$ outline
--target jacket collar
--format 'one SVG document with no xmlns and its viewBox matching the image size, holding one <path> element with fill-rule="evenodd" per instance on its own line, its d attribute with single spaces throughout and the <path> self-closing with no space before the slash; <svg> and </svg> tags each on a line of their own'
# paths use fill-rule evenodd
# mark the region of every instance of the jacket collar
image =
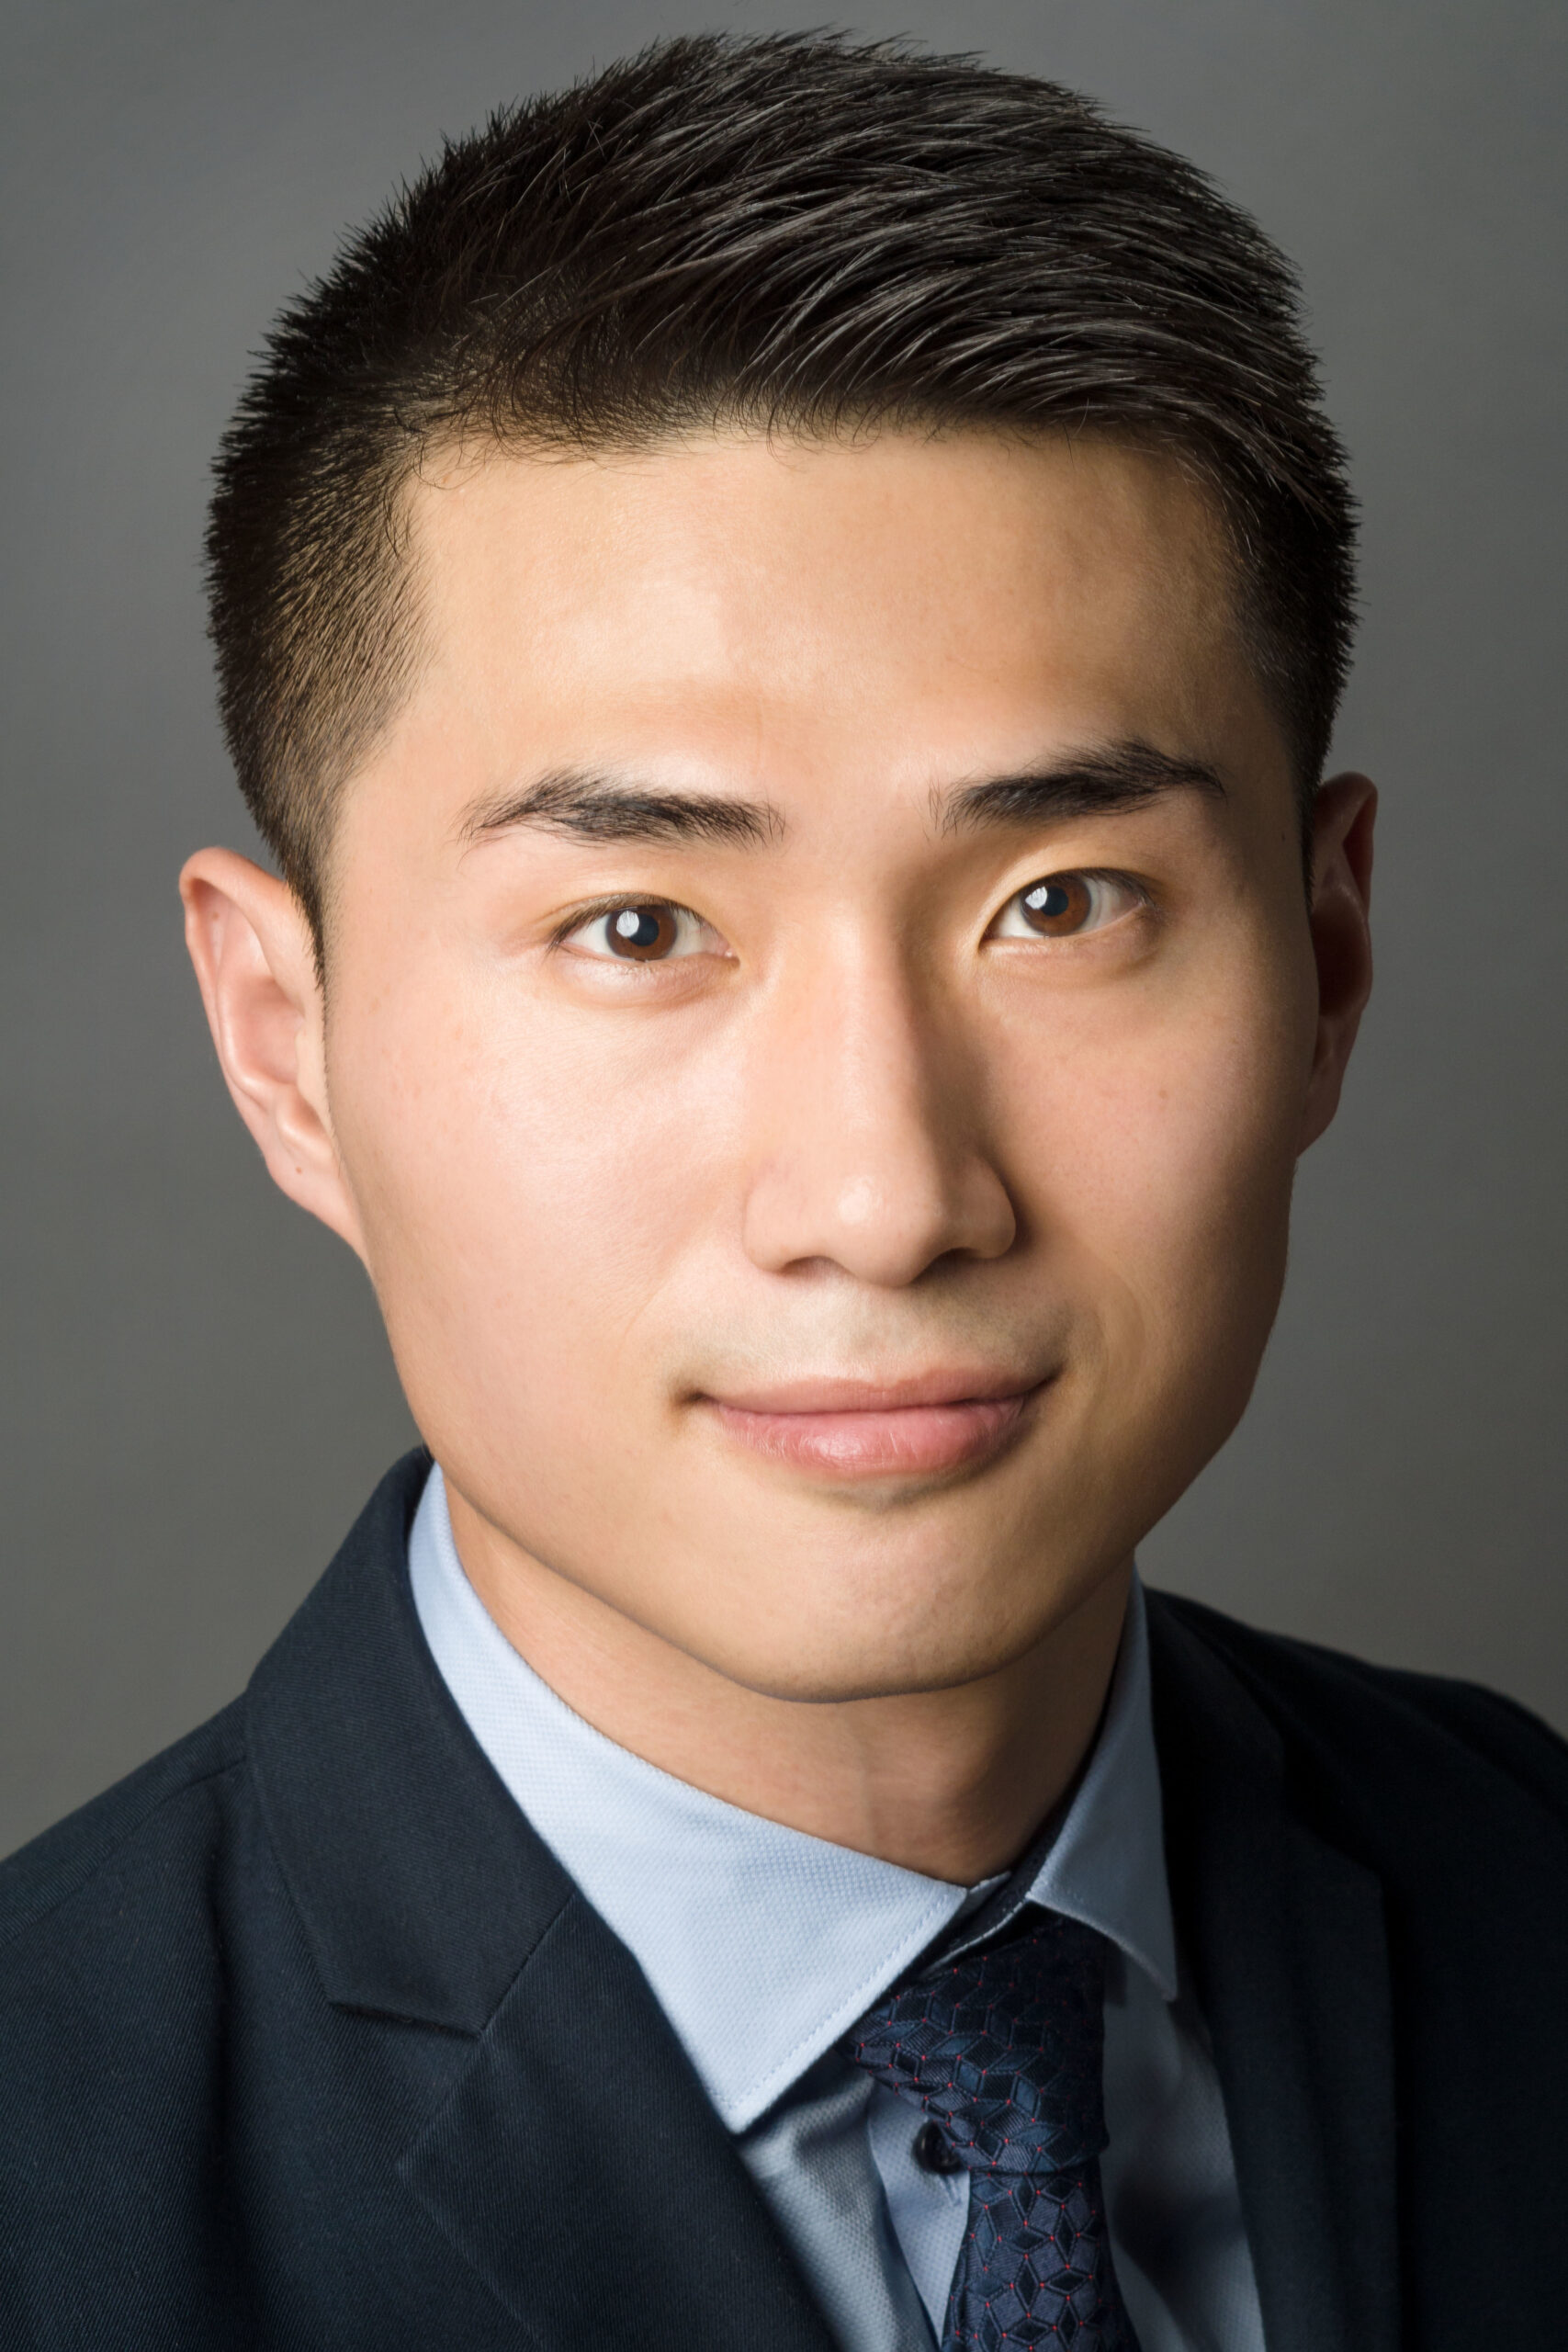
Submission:
<svg viewBox="0 0 1568 2352">
<path fill-rule="evenodd" d="M 1314 2352 L 1353 2345 L 1358 2352 L 1395 2352 L 1400 2340 L 1393 2056 L 1384 1901 L 1379 1878 L 1305 1817 L 1286 1743 L 1225 1640 L 1225 1621 L 1160 1595 L 1149 1595 L 1151 1660 L 1173 1902 L 1221 2079 L 1269 2352 Z"/>
<path fill-rule="evenodd" d="M 441 1680 L 418 1628 L 405 1570 L 408 1529 L 430 1465 L 422 1450 L 406 1456 L 381 1482 L 331 1566 L 256 1669 L 247 1695 L 247 1742 L 269 1832 L 328 1998 L 336 2005 L 473 2034 L 483 2031 L 520 1967 L 574 1894 L 573 1885 L 527 1825 L 472 1738 Z"/>
<path fill-rule="evenodd" d="M 542 2352 L 623 2352 L 629 2317 L 645 2352 L 831 2352 L 824 2322 L 637 1965 L 530 1828 L 463 1723 L 431 1659 L 409 1593 L 406 1538 L 430 1461 L 419 1452 L 389 1473 L 323 1578 L 258 1668 L 247 1697 L 248 1750 L 268 1831 L 328 2000 L 341 2008 L 467 2038 L 395 2164 L 403 2194 L 412 2194 Z"/>
</svg>

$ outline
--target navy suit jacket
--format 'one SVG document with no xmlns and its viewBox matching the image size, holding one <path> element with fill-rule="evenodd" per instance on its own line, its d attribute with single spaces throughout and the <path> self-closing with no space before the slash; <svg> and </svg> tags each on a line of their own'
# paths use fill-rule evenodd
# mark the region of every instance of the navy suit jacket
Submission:
<svg viewBox="0 0 1568 2352">
<path fill-rule="evenodd" d="M 409 1593 L 405 1537 L 427 1464 L 414 1454 L 385 1480 L 333 1564 L 231 1708 L 0 1868 L 0 2346 L 17 2352 L 831 2352 L 824 2323 L 636 1964 L 530 1829 L 461 1721 L 427 1653 Z M 1568 1748 L 1513 1704 L 1466 1686 L 1376 1669 L 1151 1595 L 1155 1702 L 1178 1929 L 1213 2039 L 1271 2352 L 1562 2352 L 1568 2332 Z"/>
</svg>

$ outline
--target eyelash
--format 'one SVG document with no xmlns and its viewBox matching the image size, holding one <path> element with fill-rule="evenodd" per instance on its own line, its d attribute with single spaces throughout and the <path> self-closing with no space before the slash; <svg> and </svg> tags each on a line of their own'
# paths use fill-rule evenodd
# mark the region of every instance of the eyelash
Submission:
<svg viewBox="0 0 1568 2352">
<path fill-rule="evenodd" d="M 1021 905 L 1026 895 L 1052 884 L 1079 883 L 1124 890 L 1134 899 L 1136 909 L 1153 910 L 1156 903 L 1149 887 L 1123 870 L 1105 868 L 1060 869 L 1038 876 L 1011 894 L 991 919 L 986 936 L 990 937 L 1010 910 Z M 615 914 L 641 907 L 657 907 L 704 926 L 707 920 L 682 902 L 650 896 L 645 899 L 620 893 L 574 910 L 559 921 L 549 934 L 550 948 L 560 949 L 578 933 Z M 1061 935 L 1066 939 L 1092 935 L 1092 931 Z M 1049 935 L 1036 932 L 1037 939 Z M 596 957 L 595 962 L 615 960 Z M 1096 924 L 1093 930 L 1111 926 Z"/>
<path fill-rule="evenodd" d="M 701 920 L 694 910 L 676 901 L 656 898 L 631 897 L 624 895 L 610 897 L 573 910 L 559 921 L 549 934 L 549 946 L 559 948 L 574 935 L 596 922 L 639 905 L 656 905 L 669 909 L 673 913 Z"/>
</svg>

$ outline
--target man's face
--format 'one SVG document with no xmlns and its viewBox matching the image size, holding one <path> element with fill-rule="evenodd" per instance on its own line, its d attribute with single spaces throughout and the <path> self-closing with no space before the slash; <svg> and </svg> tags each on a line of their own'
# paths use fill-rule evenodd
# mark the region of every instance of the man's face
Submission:
<svg viewBox="0 0 1568 2352">
<path fill-rule="evenodd" d="M 332 857 L 325 1069 L 351 1233 L 370 1268 L 414 1415 L 457 1494 L 510 1544 L 740 1683 L 778 1695 L 825 1698 L 953 1684 L 1021 1656 L 1122 1563 L 1232 1429 L 1250 1389 L 1282 1281 L 1292 1162 L 1333 1107 L 1317 1041 L 1318 991 L 1283 740 L 1237 646 L 1225 566 L 1206 505 L 1171 462 L 1100 443 L 889 435 L 850 446 L 715 438 L 599 460 L 500 457 L 429 474 L 412 497 L 427 657 L 403 715 L 347 792 Z"/>
</svg>

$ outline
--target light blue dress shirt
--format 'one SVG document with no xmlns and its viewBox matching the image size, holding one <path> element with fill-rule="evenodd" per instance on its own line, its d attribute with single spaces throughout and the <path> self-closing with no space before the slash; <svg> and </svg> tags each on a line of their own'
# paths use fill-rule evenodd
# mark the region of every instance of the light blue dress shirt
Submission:
<svg viewBox="0 0 1568 2352">
<path fill-rule="evenodd" d="M 968 2176 L 927 2174 L 911 2155 L 919 2117 L 837 2051 L 840 2039 L 938 1934 L 989 1892 L 940 1882 L 748 1814 L 670 1776 L 594 1731 L 536 1675 L 489 1617 L 457 1558 L 440 1469 L 433 1471 L 411 1532 L 410 1560 L 415 1607 L 438 1668 L 479 1745 L 540 1837 L 637 1961 L 847 2352 L 929 2352 L 938 2340 L 967 2220 Z M 1110 2143 L 1102 2165 L 1116 2272 L 1144 2352 L 1264 2352 L 1261 2325 L 1222 2098 L 1201 2020 L 1180 1979 L 1165 1867 L 1142 1592 L 1135 1582 L 1108 1708 L 1090 1761 L 1029 1892 L 1029 1898 L 1099 1928 L 1112 1944 L 1106 2000 L 1105 2088 Z"/>
</svg>

